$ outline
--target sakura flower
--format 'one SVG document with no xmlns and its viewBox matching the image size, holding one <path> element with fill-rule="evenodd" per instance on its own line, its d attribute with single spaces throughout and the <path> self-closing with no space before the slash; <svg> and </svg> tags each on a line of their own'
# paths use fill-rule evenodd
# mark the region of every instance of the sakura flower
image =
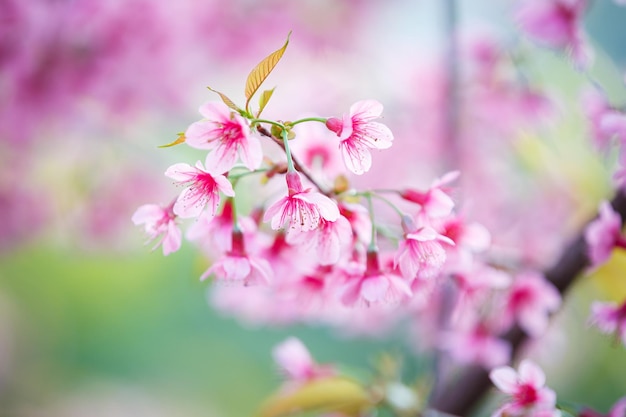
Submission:
<svg viewBox="0 0 626 417">
<path fill-rule="evenodd" d="M 212 150 L 206 157 L 206 165 L 214 172 L 223 173 L 229 171 L 237 161 L 239 155 L 243 163 L 250 170 L 257 170 L 262 163 L 263 153 L 259 139 L 252 134 L 248 122 L 241 116 L 233 112 L 224 104 L 220 102 L 209 102 L 202 105 L 198 110 L 206 119 L 190 124 L 185 133 L 186 143 L 193 148 Z"/>
<path fill-rule="evenodd" d="M 549 388 L 545 387 L 545 375 L 540 367 L 529 360 L 525 359 L 519 364 L 519 372 L 508 366 L 499 367 L 491 371 L 489 376 L 491 380 L 498 389 L 511 397 L 502 407 L 492 414 L 492 417 L 523 417 L 556 416 L 560 415 L 556 408 L 556 395 L 554 391 Z"/>
<path fill-rule="evenodd" d="M 552 48 L 564 49 L 571 53 L 576 64 L 580 67 L 586 67 L 591 59 L 591 51 L 582 28 L 582 21 L 587 5 L 587 0 L 527 0 L 519 11 L 518 21 L 522 29 L 530 36 L 536 40 Z"/>
<path fill-rule="evenodd" d="M 489 369 L 506 364 L 510 360 L 511 352 L 511 347 L 509 343 L 496 337 L 494 333 L 486 324 L 471 318 L 470 320 L 463 320 L 460 326 L 444 333 L 441 338 L 440 347 L 450 353 L 453 359 L 462 364 L 477 364 Z M 466 318 L 473 315 L 465 315 Z"/>
<path fill-rule="evenodd" d="M 621 339 L 623 344 L 626 346 L 626 300 L 619 306 L 613 303 L 594 302 L 591 307 L 591 313 L 590 322 L 598 327 L 602 333 L 614 334 Z"/>
<path fill-rule="evenodd" d="M 220 281 L 235 284 L 242 284 L 245 286 L 270 283 L 273 272 L 270 264 L 264 259 L 247 253 L 244 246 L 244 238 L 242 232 L 235 230 L 232 235 L 232 250 L 228 252 L 217 261 L 206 271 L 202 275 L 200 279 L 204 280 L 214 273 L 216 279 Z"/>
<path fill-rule="evenodd" d="M 392 146 L 393 135 L 387 126 L 373 120 L 379 118 L 383 110 L 383 105 L 374 100 L 364 100 L 356 103 L 351 106 L 349 114 L 344 115 L 342 119 L 334 118 L 329 118 L 326 124 L 327 128 L 337 134 L 341 141 L 339 145 L 345 166 L 353 173 L 360 175 L 368 171 L 371 167 L 372 160 L 369 149 L 386 149 Z"/>
<path fill-rule="evenodd" d="M 336 203 L 332 200 L 324 195 L 309 188 L 305 190 L 302 186 L 301 180 L 297 172 L 287 172 L 286 179 L 288 190 L 288 195 L 280 199 L 271 205 L 264 214 L 263 220 L 267 222 L 271 220 L 271 227 L 276 230 L 281 228 L 287 226 L 296 231 L 300 231 L 304 232 L 316 229 L 319 225 L 322 219 L 328 221 L 333 222 L 337 220 L 340 214 Z"/>
<path fill-rule="evenodd" d="M 585 230 L 585 240 L 587 244 L 587 254 L 592 267 L 596 267 L 607 261 L 610 258 L 613 248 L 618 247 L 626 248 L 626 242 L 621 233 L 622 222 L 619 214 L 615 212 L 611 205 L 608 201 L 604 201 L 600 204 L 599 211 L 599 217 L 590 223 Z"/>
<path fill-rule="evenodd" d="M 577 417 L 626 417 L 626 397 L 623 397 L 615 403 L 607 415 L 594 411 L 590 409 L 584 409 Z"/>
<path fill-rule="evenodd" d="M 583 109 L 590 123 L 590 133 L 596 147 L 601 150 L 606 150 L 611 143 L 612 138 L 616 138 L 621 143 L 626 142 L 626 115 L 611 106 L 604 94 L 595 89 L 591 89 L 583 93 L 582 100 Z"/>
<path fill-rule="evenodd" d="M 132 216 L 132 220 L 135 225 L 144 224 L 145 230 L 149 237 L 149 242 L 160 236 L 162 237 L 153 248 L 153 250 L 160 245 L 162 245 L 163 254 L 166 255 L 177 251 L 181 246 L 182 234 L 180 229 L 175 222 L 176 216 L 172 209 L 172 205 L 165 208 L 154 204 L 146 204 L 138 208 Z"/>
<path fill-rule="evenodd" d="M 365 271 L 359 274 L 355 274 L 349 278 L 341 297 L 341 301 L 346 305 L 350 306 L 355 305 L 364 305 L 369 307 L 373 304 L 392 304 L 410 298 L 412 294 L 410 287 L 404 279 L 393 272 L 386 272 L 381 270 L 379 265 L 377 252 L 367 252 L 367 265 Z"/>
<path fill-rule="evenodd" d="M 274 348 L 272 353 L 274 360 L 290 381 L 299 383 L 322 377 L 333 376 L 336 371 L 330 366 L 325 366 L 319 365 L 314 361 L 305 345 L 299 339 L 294 337 L 290 337 Z"/>
<path fill-rule="evenodd" d="M 306 250 L 311 250 L 316 254 L 316 258 L 320 265 L 329 265 L 336 264 L 339 260 L 342 253 L 344 253 L 351 242 L 353 234 L 350 223 L 344 216 L 340 216 L 333 222 L 322 219 L 321 217 L 319 226 L 317 229 L 304 232 L 287 233 L 287 243 L 298 246 Z"/>
<path fill-rule="evenodd" d="M 166 170 L 165 175 L 175 180 L 180 184 L 189 185 L 180 194 L 173 208 L 174 213 L 183 218 L 198 217 L 206 205 L 208 215 L 212 216 L 215 214 L 220 201 L 220 192 L 232 198 L 235 194 L 231 184 L 226 177 L 220 174 L 213 174 L 205 170 L 201 162 L 197 161 L 195 168 L 185 163 L 179 163 L 171 166 Z"/>
<path fill-rule="evenodd" d="M 434 181 L 429 189 L 423 192 L 412 189 L 407 189 L 401 192 L 401 197 L 407 200 L 420 205 L 424 213 L 429 217 L 437 218 L 438 217 L 444 217 L 450 214 L 454 206 L 454 202 L 448 193 L 445 186 L 459 177 L 459 171 L 453 171 Z"/>
<path fill-rule="evenodd" d="M 513 320 L 516 320 L 520 327 L 532 337 L 537 337 L 547 328 L 549 315 L 557 310 L 561 303 L 561 298 L 557 289 L 540 274 L 532 271 L 527 271 L 518 275 L 513 283 L 506 296 L 506 301 L 502 317 L 505 325 L 510 325 Z"/>
<path fill-rule="evenodd" d="M 446 259 L 446 252 L 441 243 L 445 243 L 449 245 L 453 246 L 454 242 L 449 238 L 440 234 L 430 226 L 423 226 L 418 228 L 407 215 L 403 220 L 403 227 L 405 230 L 404 240 L 401 241 L 396 255 L 394 259 L 394 266 L 399 266 L 401 272 L 404 277 L 408 279 L 412 279 L 416 278 L 418 274 L 423 278 L 427 278 L 435 276 L 441 269 Z"/>
</svg>

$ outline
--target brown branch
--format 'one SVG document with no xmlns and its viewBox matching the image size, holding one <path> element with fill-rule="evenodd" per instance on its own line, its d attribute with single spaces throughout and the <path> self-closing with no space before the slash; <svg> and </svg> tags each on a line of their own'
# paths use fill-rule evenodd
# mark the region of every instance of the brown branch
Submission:
<svg viewBox="0 0 626 417">
<path fill-rule="evenodd" d="M 433 398 L 432 407 L 441 411 L 460 416 L 468 416 L 484 396 L 491 386 L 487 371 L 477 366 L 465 368 L 460 375 Z M 590 264 L 586 252 L 587 248 L 582 231 L 577 238 L 566 247 L 558 261 L 545 274 L 546 278 L 558 289 L 561 294 L 565 293 L 578 275 Z M 522 330 L 516 327 L 505 336 L 505 340 L 509 341 L 513 348 L 513 358 L 518 352 L 520 347 L 528 337 Z M 612 206 L 624 221 L 626 217 L 626 194 L 620 190 L 611 202 Z"/>
</svg>

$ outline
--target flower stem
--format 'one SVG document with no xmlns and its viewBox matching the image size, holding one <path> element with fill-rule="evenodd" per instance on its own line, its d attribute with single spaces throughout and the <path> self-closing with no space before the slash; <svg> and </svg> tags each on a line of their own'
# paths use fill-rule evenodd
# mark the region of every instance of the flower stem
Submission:
<svg viewBox="0 0 626 417">
<path fill-rule="evenodd" d="M 281 131 L 281 133 L 283 144 L 287 159 L 287 166 L 288 172 L 295 172 L 294 164 L 289 145 L 288 133 L 286 129 L 283 127 Z"/>
<path fill-rule="evenodd" d="M 301 123 L 312 121 L 323 123 L 325 124 L 327 121 L 327 119 L 325 118 L 309 117 L 307 118 L 299 119 L 295 121 L 287 123 L 288 125 L 293 126 L 294 126 Z"/>
</svg>

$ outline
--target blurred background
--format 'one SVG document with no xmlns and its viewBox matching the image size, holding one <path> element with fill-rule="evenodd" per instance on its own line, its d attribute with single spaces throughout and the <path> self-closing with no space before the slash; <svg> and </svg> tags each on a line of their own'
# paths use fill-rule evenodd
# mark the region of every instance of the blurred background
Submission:
<svg viewBox="0 0 626 417">
<path fill-rule="evenodd" d="M 445 1 L 308 0 L 160 1 L 152 0 L 0 0 L 0 416 L 249 416 L 281 382 L 270 355 L 272 347 L 289 335 L 299 335 L 320 362 L 337 362 L 354 374 L 364 375 L 383 351 L 404 355 L 408 379 L 429 368 L 401 331 L 378 338 L 345 337 L 341 331 L 321 326 L 251 322 L 210 306 L 210 286 L 198 279 L 208 264 L 189 243 L 168 258 L 144 245 L 145 235 L 129 221 L 136 208 L 145 203 L 168 203 L 178 192 L 162 174 L 170 164 L 202 158 L 186 146 L 158 150 L 200 117 L 196 110 L 204 101 L 217 99 L 206 87 L 216 88 L 241 104 L 246 74 L 265 56 L 279 47 L 292 30 L 290 47 L 266 86 L 278 86 L 266 116 L 289 120 L 304 114 L 341 115 L 355 101 L 372 97 L 385 104 L 385 121 L 397 138 L 391 151 L 375 155 L 373 171 L 353 181 L 356 185 L 425 187 L 449 167 L 460 167 L 467 213 L 492 229 L 496 248 L 538 267 L 549 266 L 564 243 L 594 213 L 601 198 L 610 197 L 615 155 L 592 153 L 587 124 L 578 97 L 587 86 L 600 84 L 615 105 L 625 105 L 624 70 L 626 66 L 626 10 L 607 0 L 594 1 L 584 22 L 596 54 L 589 76 L 575 71 L 565 55 L 540 48 L 520 35 L 512 18 L 513 2 L 497 0 L 462 0 L 458 1 L 460 131 L 454 159 L 445 137 L 446 48 L 448 36 Z M 626 258 L 619 255 L 592 277 L 580 278 L 547 335 L 529 347 L 561 399 L 605 409 L 626 391 L 626 353 L 622 347 L 586 324 L 591 300 L 626 298 Z M 535 93 L 542 103 L 527 111 L 527 93 Z M 497 61 L 498 71 L 485 80 L 483 67 Z M 472 199 L 477 190 L 491 190 L 484 198 Z"/>
</svg>

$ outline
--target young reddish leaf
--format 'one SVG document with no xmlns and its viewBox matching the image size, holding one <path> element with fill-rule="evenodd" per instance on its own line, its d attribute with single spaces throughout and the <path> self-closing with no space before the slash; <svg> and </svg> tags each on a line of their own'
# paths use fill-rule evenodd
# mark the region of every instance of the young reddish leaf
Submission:
<svg viewBox="0 0 626 417">
<path fill-rule="evenodd" d="M 206 87 L 211 91 L 217 93 L 225 104 L 230 108 L 240 113 L 241 113 L 241 111 L 235 103 L 228 97 L 224 94 L 218 91 L 211 88 L 212 87 Z"/>
<path fill-rule="evenodd" d="M 258 112 L 256 116 L 258 118 L 271 98 L 276 87 L 275 87 L 270 90 L 264 90 L 259 99 L 259 108 Z"/>
<path fill-rule="evenodd" d="M 184 133 L 178 133 L 178 138 L 174 141 L 168 144 L 157 146 L 160 148 L 165 148 L 174 146 L 185 142 L 186 139 Z"/>
<path fill-rule="evenodd" d="M 251 98 L 256 92 L 263 82 L 275 67 L 283 55 L 288 45 L 291 32 L 289 32 L 286 42 L 282 47 L 265 58 L 250 72 L 246 81 L 245 91 L 246 101 L 246 111 L 249 111 L 249 103 Z"/>
</svg>

